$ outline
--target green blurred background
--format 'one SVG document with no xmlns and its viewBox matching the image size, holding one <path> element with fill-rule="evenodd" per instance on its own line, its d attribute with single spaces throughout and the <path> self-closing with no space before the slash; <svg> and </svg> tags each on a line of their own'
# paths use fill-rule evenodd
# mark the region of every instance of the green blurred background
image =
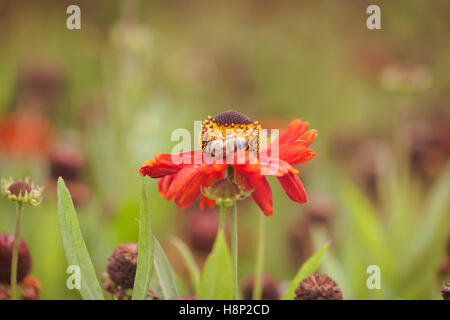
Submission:
<svg viewBox="0 0 450 320">
<path fill-rule="evenodd" d="M 274 215 L 267 219 L 267 246 L 265 270 L 279 280 L 281 286 L 292 278 L 300 264 L 328 239 L 333 243 L 319 271 L 328 273 L 340 285 L 345 299 L 439 299 L 439 288 L 450 275 L 450 244 L 449 178 L 450 8 L 449 1 L 254 1 L 201 2 L 194 1 L 0 1 L 0 176 L 17 178 L 31 176 L 36 183 L 47 187 L 41 207 L 26 207 L 23 235 L 33 253 L 33 274 L 41 280 L 43 299 L 79 299 L 79 293 L 66 289 L 66 263 L 62 249 L 56 210 L 55 176 L 63 174 L 77 206 L 81 227 L 99 277 L 104 270 L 108 256 L 120 242 L 137 241 L 140 192 L 143 179 L 138 174 L 139 165 L 159 152 L 170 152 L 175 143 L 169 138 L 175 128 L 193 129 L 193 122 L 232 108 L 270 128 L 283 128 L 291 119 L 302 118 L 320 133 L 312 147 L 319 155 L 299 169 L 311 202 L 303 206 L 290 201 L 274 178 L 270 180 L 273 189 Z M 213 226 L 218 212 L 198 212 L 197 206 L 182 211 L 158 195 L 155 180 L 147 180 L 155 231 L 177 273 L 184 294 L 190 293 L 185 266 L 169 239 L 175 235 L 185 240 L 195 252 L 200 265 L 204 262 Z M 255 221 L 261 212 L 251 199 L 239 204 L 240 259 L 239 274 L 241 283 L 253 272 L 255 252 Z M 4 197 L 0 198 L 0 231 L 14 232 L 14 205 Z M 380 5 L 382 30 L 366 29 L 366 7 L 371 4 Z M 81 7 L 81 30 L 66 29 L 66 7 L 72 3 Z M 381 290 L 369 290 L 366 285 L 368 265 L 381 267 Z"/>
</svg>

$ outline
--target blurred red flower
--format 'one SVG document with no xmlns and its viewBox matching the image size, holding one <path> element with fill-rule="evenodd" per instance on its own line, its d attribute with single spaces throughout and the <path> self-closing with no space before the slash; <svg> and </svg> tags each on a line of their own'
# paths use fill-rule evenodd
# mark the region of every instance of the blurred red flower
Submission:
<svg viewBox="0 0 450 320">
<path fill-rule="evenodd" d="M 51 125 L 49 121 L 39 113 L 29 110 L 20 111 L 0 117 L 0 153 L 2 153 L 14 156 L 30 157 L 31 156 L 42 155 L 46 153 L 51 139 Z"/>
</svg>

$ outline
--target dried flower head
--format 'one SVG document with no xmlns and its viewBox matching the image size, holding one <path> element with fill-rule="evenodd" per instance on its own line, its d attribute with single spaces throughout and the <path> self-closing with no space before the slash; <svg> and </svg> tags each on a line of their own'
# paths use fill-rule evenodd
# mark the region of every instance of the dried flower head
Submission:
<svg viewBox="0 0 450 320">
<path fill-rule="evenodd" d="M 299 287 L 295 291 L 295 300 L 342 300 L 343 296 L 341 291 L 335 281 L 334 281 L 328 276 L 324 274 L 316 274 L 308 277 L 301 281 Z"/>
<path fill-rule="evenodd" d="M 441 289 L 441 293 L 444 300 L 450 300 L 450 282 L 445 283 Z"/>
<path fill-rule="evenodd" d="M 138 247 L 137 243 L 123 243 L 116 247 L 115 249 L 108 259 L 107 266 L 107 272 L 110 278 L 116 285 L 120 286 L 125 289 L 133 288 L 136 271 L 138 251 Z"/>
<path fill-rule="evenodd" d="M 24 181 L 22 180 L 14 181 L 11 177 L 8 179 L 2 178 L 1 183 L 1 192 L 8 197 L 9 200 L 18 202 L 27 203 L 31 205 L 36 206 L 40 204 L 42 200 L 42 195 L 43 187 L 35 186 L 28 176 Z"/>
<path fill-rule="evenodd" d="M 271 275 L 267 273 L 263 274 L 262 290 L 262 294 L 261 296 L 262 300 L 280 300 L 280 291 L 279 282 Z M 254 281 L 254 275 L 251 275 L 245 280 L 243 288 L 243 298 L 246 300 L 252 300 L 253 295 Z"/>
<path fill-rule="evenodd" d="M 0 282 L 3 282 L 9 284 L 11 279 L 11 267 L 12 255 L 14 243 L 14 236 L 3 232 L 0 236 Z M 27 244 L 23 239 L 19 239 L 18 252 L 18 258 L 17 281 L 19 282 L 28 274 L 31 268 L 31 255 Z"/>
</svg>

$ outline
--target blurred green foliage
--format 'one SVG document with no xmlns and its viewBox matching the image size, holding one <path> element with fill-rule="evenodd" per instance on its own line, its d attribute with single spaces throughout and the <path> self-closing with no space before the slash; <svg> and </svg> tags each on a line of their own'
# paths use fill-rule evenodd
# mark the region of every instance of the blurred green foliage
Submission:
<svg viewBox="0 0 450 320">
<path fill-rule="evenodd" d="M 448 170 L 443 169 L 431 183 L 424 183 L 409 166 L 409 150 L 402 135 L 409 117 L 430 115 L 448 106 L 450 55 L 450 4 L 446 1 L 415 0 L 406 2 L 378 1 L 382 11 L 382 30 L 372 31 L 365 27 L 365 10 L 371 2 L 259 1 L 215 3 L 175 1 L 81 1 L 82 30 L 68 30 L 65 25 L 67 1 L 0 1 L 0 117 L 20 108 L 16 103 L 20 71 L 29 61 L 47 62 L 64 70 L 66 85 L 50 116 L 56 139 L 79 144 L 87 157 L 87 167 L 83 176 L 90 189 L 90 201 L 77 209 L 80 226 L 99 278 L 114 247 L 123 241 L 137 241 L 139 228 L 137 221 L 141 190 L 140 165 L 158 152 L 169 152 L 175 143 L 170 140 L 171 132 L 178 127 L 193 130 L 193 122 L 228 109 L 234 109 L 260 121 L 264 126 L 282 128 L 291 119 L 301 117 L 320 133 L 312 146 L 319 156 L 300 168 L 300 174 L 309 195 L 326 192 L 336 199 L 336 211 L 332 227 L 334 237 L 320 228 L 311 230 L 318 247 L 330 240 L 331 244 L 321 269 L 335 279 L 348 299 L 389 298 L 438 298 L 442 278 L 437 278 L 437 270 L 445 255 L 445 239 L 449 233 Z M 33 274 L 41 280 L 43 299 L 79 299 L 79 294 L 66 288 L 66 265 L 58 226 L 55 185 L 49 177 L 48 163 L 45 157 L 22 159 L 1 154 L 0 159 L 0 176 L 29 176 L 47 187 L 44 202 L 37 208 L 26 208 L 23 234 L 33 254 Z M 282 281 L 292 279 L 299 265 L 291 262 L 288 244 L 289 226 L 305 216 L 305 207 L 291 202 L 274 179 L 269 179 L 273 187 L 274 212 L 267 235 L 266 270 Z M 353 177 L 359 173 L 351 163 L 339 161 L 332 151 L 337 138 L 342 132 L 362 140 L 380 139 L 390 147 L 391 165 L 378 176 L 379 200 L 374 202 Z M 146 179 L 153 216 L 153 229 L 176 269 L 182 269 L 169 241 L 173 234 L 186 238 L 185 216 L 196 208 L 181 210 L 158 194 L 155 180 Z M 255 252 L 255 220 L 260 211 L 253 202 L 239 204 L 240 251 L 240 280 L 253 272 Z M 419 80 L 410 81 L 407 74 L 398 86 L 391 76 L 387 84 L 382 76 L 400 63 L 415 71 L 420 66 Z M 0 231 L 12 232 L 14 224 L 14 206 L 2 197 L 0 201 Z M 372 264 L 380 265 L 382 274 L 382 290 L 368 290 L 366 268 Z M 178 280 L 181 295 L 188 291 L 187 277 Z"/>
</svg>

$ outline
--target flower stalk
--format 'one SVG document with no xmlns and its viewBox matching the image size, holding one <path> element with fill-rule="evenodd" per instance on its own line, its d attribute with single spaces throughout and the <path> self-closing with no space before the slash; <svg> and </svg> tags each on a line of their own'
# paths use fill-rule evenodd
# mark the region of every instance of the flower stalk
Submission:
<svg viewBox="0 0 450 320">
<path fill-rule="evenodd" d="M 21 228 L 24 205 L 28 204 L 32 206 L 36 206 L 40 204 L 42 200 L 42 194 L 43 188 L 35 185 L 28 176 L 25 180 L 14 181 L 11 177 L 9 179 L 1 178 L 1 193 L 7 197 L 11 201 L 16 203 L 16 223 L 15 227 L 14 240 L 11 263 L 10 279 L 11 293 L 11 300 L 17 300 L 17 275 L 18 271 L 19 243 Z"/>
<path fill-rule="evenodd" d="M 219 227 L 219 231 L 223 231 L 225 226 L 226 217 L 227 211 L 227 205 L 223 203 L 220 206 L 220 214 Z"/>
<path fill-rule="evenodd" d="M 11 300 L 17 300 L 17 277 L 18 255 L 18 250 L 19 240 L 21 229 L 21 224 L 22 220 L 24 203 L 22 202 L 16 202 L 16 222 L 14 238 L 14 244 L 12 257 L 11 268 Z"/>
<path fill-rule="evenodd" d="M 265 246 L 265 219 L 263 215 L 258 215 L 258 219 L 257 242 L 257 253 L 255 271 L 255 275 L 253 293 L 253 300 L 260 300 L 262 296 L 262 281 L 264 264 Z"/>
<path fill-rule="evenodd" d="M 237 216 L 237 205 L 235 200 L 232 208 L 231 225 L 231 246 L 233 266 L 233 269 L 235 285 L 234 299 L 238 299 L 239 292 L 238 279 L 238 239 Z"/>
</svg>

